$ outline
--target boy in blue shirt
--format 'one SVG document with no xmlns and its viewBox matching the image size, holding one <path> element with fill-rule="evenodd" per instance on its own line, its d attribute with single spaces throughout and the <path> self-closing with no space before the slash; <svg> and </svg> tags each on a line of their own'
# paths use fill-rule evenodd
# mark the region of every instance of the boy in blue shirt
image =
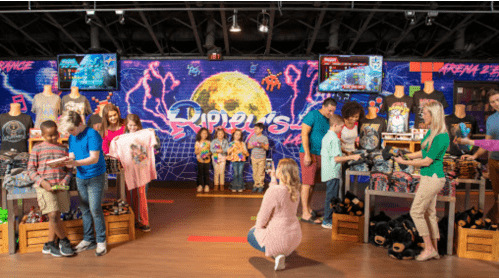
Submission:
<svg viewBox="0 0 499 278">
<path fill-rule="evenodd" d="M 358 160 L 362 157 L 358 154 L 347 156 L 342 156 L 340 139 L 337 134 L 341 131 L 344 121 L 341 116 L 334 114 L 330 119 L 330 128 L 322 140 L 321 157 L 322 162 L 321 175 L 322 182 L 326 182 L 327 187 L 326 192 L 326 196 L 324 210 L 324 217 L 322 225 L 323 228 L 332 229 L 332 209 L 330 205 L 333 198 L 337 198 L 339 193 L 339 187 L 341 171 L 341 163 L 353 160 Z"/>
</svg>

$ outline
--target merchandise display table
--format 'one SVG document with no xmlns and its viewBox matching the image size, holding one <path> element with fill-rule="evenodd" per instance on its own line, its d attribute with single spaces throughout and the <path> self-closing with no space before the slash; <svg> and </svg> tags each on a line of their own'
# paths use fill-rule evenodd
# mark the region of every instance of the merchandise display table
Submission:
<svg viewBox="0 0 499 278">
<path fill-rule="evenodd" d="M 403 148 L 408 150 L 411 152 L 416 152 L 420 150 L 421 150 L 421 141 L 415 141 L 409 140 L 411 141 L 397 140 L 384 140 L 385 147 L 386 146 L 390 146 L 399 148 Z"/>
<path fill-rule="evenodd" d="M 36 137 L 38 138 L 29 138 L 28 141 L 28 152 L 30 152 L 31 154 L 32 147 L 37 143 L 45 141 L 44 138 L 39 137 L 41 138 Z M 59 138 L 58 141 L 60 144 L 67 143 L 68 143 L 68 138 Z"/>
<path fill-rule="evenodd" d="M 404 193 L 383 191 L 375 190 L 371 190 L 367 188 L 365 191 L 365 212 L 364 235 L 364 243 L 368 243 L 371 204 L 374 205 L 375 200 L 375 196 L 382 196 L 398 198 L 415 198 L 415 193 Z M 447 254 L 452 256 L 453 249 L 453 245 L 454 231 L 455 207 L 456 197 L 437 196 L 437 201 L 442 202 L 447 202 L 449 206 L 446 206 L 446 212 L 448 215 L 448 227 Z"/>
</svg>

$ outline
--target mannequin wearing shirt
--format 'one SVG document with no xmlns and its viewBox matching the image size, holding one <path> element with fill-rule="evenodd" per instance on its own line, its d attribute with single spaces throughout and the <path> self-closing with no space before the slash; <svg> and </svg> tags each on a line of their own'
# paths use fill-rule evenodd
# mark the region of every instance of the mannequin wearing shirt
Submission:
<svg viewBox="0 0 499 278">
<path fill-rule="evenodd" d="M 428 128 L 424 123 L 422 116 L 423 106 L 430 101 L 436 100 L 440 102 L 444 108 L 448 107 L 448 104 L 445 99 L 443 92 L 434 89 L 434 81 L 430 80 L 424 81 L 424 89 L 419 91 L 415 92 L 413 96 L 413 112 L 415 115 L 415 128 Z"/>
<path fill-rule="evenodd" d="M 454 142 L 456 138 L 469 138 L 473 134 L 478 133 L 477 123 L 475 118 L 471 115 L 467 115 L 465 110 L 466 106 L 462 104 L 455 105 L 455 110 L 453 114 L 445 117 L 446 126 L 447 126 L 450 138 L 450 144 L 448 152 L 452 155 L 456 156 L 460 156 L 466 154 L 471 154 L 476 150 L 472 146 L 468 145 L 459 145 Z"/>
<path fill-rule="evenodd" d="M 8 112 L 10 116 L 17 116 L 21 114 L 21 107 L 20 103 L 11 103 L 10 106 L 10 111 Z"/>
<path fill-rule="evenodd" d="M 39 128 L 41 123 L 48 120 L 57 121 L 58 116 L 61 114 L 60 105 L 61 101 L 60 97 L 52 92 L 52 85 L 44 85 L 44 89 L 43 92 L 36 94 L 33 100 L 32 108 L 31 112 L 36 114 L 35 128 Z"/>
<path fill-rule="evenodd" d="M 413 105 L 413 99 L 404 93 L 404 86 L 400 85 L 395 86 L 395 90 L 394 94 L 386 97 L 381 108 L 381 113 L 386 113 L 388 121 L 387 128 L 387 132 L 400 133 L 404 133 L 409 131 L 409 122 L 410 110 Z"/>
<path fill-rule="evenodd" d="M 386 120 L 378 116 L 376 107 L 368 107 L 368 113 L 364 118 L 359 121 L 359 138 L 360 136 L 359 144 L 360 148 L 365 149 L 370 151 L 381 147 L 381 133 L 386 130 Z"/>
<path fill-rule="evenodd" d="M 86 116 L 92 113 L 91 107 L 89 102 L 87 98 L 79 93 L 79 88 L 72 85 L 70 94 L 63 96 L 61 103 L 61 111 L 72 111 L 76 112 L 81 115 L 84 123 Z"/>
<path fill-rule="evenodd" d="M 19 152 L 27 152 L 27 140 L 29 136 L 29 130 L 33 127 L 33 123 L 32 118 L 28 115 L 22 113 L 20 103 L 11 103 L 9 112 L 0 115 L 0 133 L 2 141 L 0 150 L 3 154 L 4 151 L 9 151 L 13 148 Z"/>
</svg>

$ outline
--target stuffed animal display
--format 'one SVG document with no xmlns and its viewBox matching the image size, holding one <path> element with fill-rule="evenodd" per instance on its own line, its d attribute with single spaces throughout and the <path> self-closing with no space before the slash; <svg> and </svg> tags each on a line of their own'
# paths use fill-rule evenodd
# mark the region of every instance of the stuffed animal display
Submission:
<svg viewBox="0 0 499 278">
<path fill-rule="evenodd" d="M 364 203 L 362 200 L 358 199 L 356 195 L 355 195 L 349 191 L 347 191 L 343 202 L 338 198 L 333 198 L 330 205 L 333 210 L 334 213 L 339 214 L 347 214 L 353 216 L 362 216 L 364 213 Z"/>
<path fill-rule="evenodd" d="M 463 212 L 457 212 L 455 217 L 455 221 L 456 225 L 465 228 L 475 229 L 492 230 L 498 230 L 498 225 L 492 223 L 491 219 L 487 218 L 483 219 L 483 210 L 479 209 L 478 210 L 473 207 Z"/>
</svg>

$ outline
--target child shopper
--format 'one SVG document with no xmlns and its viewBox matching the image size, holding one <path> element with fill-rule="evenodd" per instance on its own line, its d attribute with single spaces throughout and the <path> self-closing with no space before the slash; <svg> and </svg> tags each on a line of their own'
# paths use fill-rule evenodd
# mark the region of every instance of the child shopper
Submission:
<svg viewBox="0 0 499 278">
<path fill-rule="evenodd" d="M 250 139 L 248 143 L 248 149 L 252 150 L 251 155 L 251 159 L 253 174 L 254 184 L 252 192 L 264 193 L 263 192 L 264 187 L 265 169 L 266 152 L 269 148 L 269 142 L 267 137 L 262 134 L 264 127 L 263 123 L 256 123 L 254 129 L 254 135 Z"/>
<path fill-rule="evenodd" d="M 56 123 L 50 120 L 43 122 L 40 126 L 42 136 L 45 141 L 33 147 L 30 155 L 27 169 L 30 177 L 34 182 L 33 186 L 36 190 L 38 203 L 42 214 L 47 214 L 49 219 L 48 242 L 43 245 L 42 254 L 50 254 L 55 257 L 68 256 L 74 255 L 74 251 L 71 246 L 70 242 L 66 236 L 61 218 L 61 212 L 68 212 L 70 209 L 70 198 L 67 190 L 55 190 L 51 188 L 56 185 L 68 186 L 71 178 L 71 172 L 62 164 L 49 166 L 46 162 L 56 159 L 68 157 L 67 149 L 62 145 L 58 143 L 59 135 Z M 60 239 L 58 246 L 55 243 L 56 238 Z"/>
<path fill-rule="evenodd" d="M 326 190 L 326 196 L 324 210 L 324 218 L 321 226 L 324 228 L 332 229 L 332 209 L 330 206 L 332 199 L 339 196 L 340 181 L 341 167 L 341 163 L 351 160 L 358 160 L 362 157 L 358 154 L 346 156 L 342 156 L 340 139 L 339 139 L 337 134 L 341 131 L 344 124 L 344 119 L 340 116 L 335 114 L 330 119 L 330 128 L 322 140 L 321 156 L 322 166 L 321 172 L 322 182 L 326 182 L 327 187 Z"/>
<path fill-rule="evenodd" d="M 211 137 L 207 128 L 201 128 L 198 132 L 196 138 L 195 149 L 195 153 L 197 161 L 198 170 L 197 181 L 198 186 L 197 188 L 197 192 L 203 192 L 203 184 L 204 186 L 204 192 L 209 193 L 209 186 L 210 180 L 209 171 L 211 158 L 210 151 L 210 145 Z"/>
<path fill-rule="evenodd" d="M 220 190 L 224 192 L 225 176 L 225 169 L 226 163 L 227 151 L 229 147 L 229 144 L 226 138 L 227 136 L 223 128 L 217 127 L 215 133 L 215 139 L 213 139 L 210 146 L 210 150 L 212 154 L 212 159 L 214 170 L 214 191 L 218 191 L 220 185 Z"/>
<path fill-rule="evenodd" d="M 249 155 L 249 153 L 244 143 L 242 131 L 240 129 L 236 129 L 232 135 L 232 141 L 229 145 L 228 154 L 228 160 L 232 161 L 233 175 L 233 181 L 231 187 L 232 192 L 243 192 L 244 188 L 244 181 L 243 174 L 244 166 L 246 159 Z"/>
</svg>

